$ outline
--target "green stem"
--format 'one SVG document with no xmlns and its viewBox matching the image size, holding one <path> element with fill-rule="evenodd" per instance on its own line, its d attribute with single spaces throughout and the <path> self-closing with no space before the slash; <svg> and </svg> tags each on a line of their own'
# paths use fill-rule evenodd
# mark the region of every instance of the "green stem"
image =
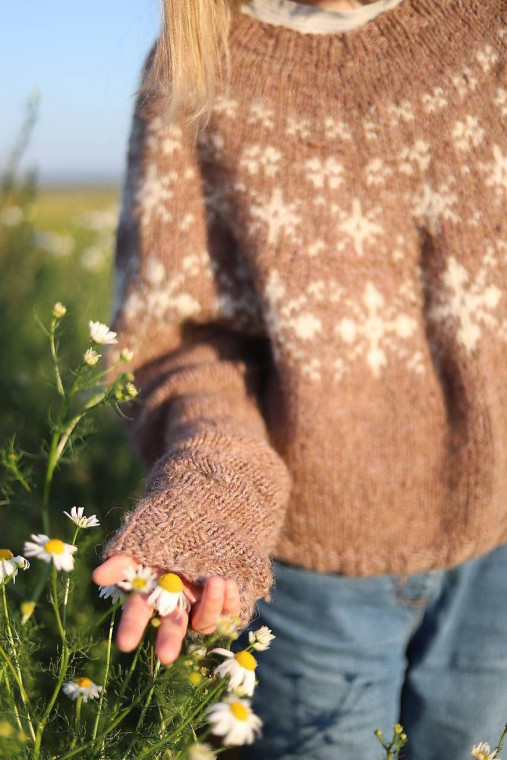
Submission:
<svg viewBox="0 0 507 760">
<path fill-rule="evenodd" d="M 152 686 L 145 688 L 132 703 L 119 714 L 109 725 L 105 731 L 98 735 L 96 742 L 101 743 L 132 711 L 145 697 L 151 687 Z M 53 759 L 55 760 L 67 760 L 81 753 L 90 747 L 95 743 L 92 739 L 80 747 L 66 753 L 58 758 Z"/>
<path fill-rule="evenodd" d="M 28 699 L 24 688 L 21 671 L 15 645 L 14 639 L 11 628 L 6 596 L 5 584 L 2 584 L 2 591 L 3 605 L 9 644 L 11 648 L 16 671 L 18 676 L 17 681 L 20 688 L 21 697 L 26 711 L 29 729 L 32 739 L 35 740 L 35 733 L 29 711 L 28 703 Z"/>
<path fill-rule="evenodd" d="M 37 727 L 37 731 L 34 748 L 33 760 L 38 760 L 40 756 L 41 744 L 42 739 L 46 724 L 59 693 L 66 673 L 70 657 L 70 653 L 64 641 L 62 648 L 62 656 L 60 662 L 60 668 L 57 682 L 51 698 L 41 719 Z"/>
<path fill-rule="evenodd" d="M 70 586 L 70 574 L 67 574 L 67 577 L 65 581 L 65 587 L 63 603 L 63 627 L 66 631 L 66 624 L 68 603 Z M 80 530 L 80 526 L 77 526 L 72 540 L 72 545 L 75 545 L 77 536 Z"/>
<path fill-rule="evenodd" d="M 108 679 L 111 655 L 112 641 L 115 618 L 114 613 L 110 623 L 108 639 L 108 644 L 106 656 L 106 661 L 105 672 L 101 691 L 99 699 L 99 702 L 92 735 L 92 740 L 96 739 L 99 724 L 101 716 L 104 698 Z M 92 760 L 97 750 L 97 748 L 95 748 L 92 753 Z"/>
<path fill-rule="evenodd" d="M 493 754 L 493 758 L 498 758 L 503 746 L 504 741 L 507 735 L 507 724 L 505 724 L 503 733 L 502 734 Z"/>
<path fill-rule="evenodd" d="M 55 374 L 57 390 L 60 396 L 64 397 L 65 393 L 62 382 L 58 364 L 58 360 L 56 347 L 55 340 L 55 327 L 57 323 L 57 318 L 53 317 L 50 325 L 50 329 L 49 333 L 51 356 L 53 363 Z"/>
<path fill-rule="evenodd" d="M 24 732 L 23 724 L 22 724 L 15 698 L 15 696 L 12 690 L 6 670 L 5 665 L 2 669 L 2 673 L 4 674 L 3 679 L 1 679 L 5 681 L 5 687 L 11 702 L 18 726 L 21 732 Z"/>
<path fill-rule="evenodd" d="M 75 733 L 70 746 L 70 750 L 74 748 L 77 741 L 78 731 L 80 720 L 82 702 L 83 700 L 82 695 L 79 695 L 76 702 L 76 713 L 75 717 L 76 721 Z"/>
<path fill-rule="evenodd" d="M 50 569 L 49 563 L 45 564 L 45 565 L 38 583 L 29 601 L 33 606 L 32 612 L 28 615 L 24 616 L 22 621 L 22 625 L 26 624 L 32 613 L 45 586 Z"/>
<path fill-rule="evenodd" d="M 55 567 L 53 564 L 52 569 L 52 576 L 53 606 L 55 613 L 57 624 L 57 626 L 61 636 L 63 645 L 66 646 L 66 632 L 63 626 L 60 614 L 58 602 L 57 587 L 57 572 Z"/>
<path fill-rule="evenodd" d="M 142 760 L 147 757 L 153 752 L 163 747 L 182 731 L 194 718 L 198 716 L 204 706 L 212 700 L 219 692 L 224 690 L 226 685 L 222 680 L 206 697 L 198 706 L 183 722 L 179 724 L 177 729 L 176 729 L 163 739 L 152 745 L 139 755 L 136 755 L 135 760 Z"/>
<path fill-rule="evenodd" d="M 115 706 L 115 711 L 120 705 L 123 697 L 134 672 L 141 649 L 139 646 L 136 650 L 126 677 L 124 680 L 116 701 Z"/>
<path fill-rule="evenodd" d="M 136 725 L 135 732 L 136 732 L 141 728 L 143 721 L 152 699 L 155 687 L 158 674 L 160 670 L 161 664 L 158 659 L 154 669 L 153 678 L 153 682 L 151 685 L 150 690 L 148 694 L 146 702 L 143 706 L 140 716 Z M 151 651 L 153 652 L 153 647 Z"/>
</svg>

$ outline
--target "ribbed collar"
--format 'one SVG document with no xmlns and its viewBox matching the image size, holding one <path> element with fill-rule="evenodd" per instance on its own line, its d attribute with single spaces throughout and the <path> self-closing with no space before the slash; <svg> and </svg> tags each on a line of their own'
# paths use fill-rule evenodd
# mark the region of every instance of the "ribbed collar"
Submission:
<svg viewBox="0 0 507 760">
<path fill-rule="evenodd" d="M 247 76 L 248 87 L 260 94 L 268 90 L 276 89 L 278 96 L 288 102 L 306 98 L 315 99 L 315 89 L 321 98 L 338 97 L 345 107 L 359 105 L 363 109 L 388 93 L 390 98 L 400 92 L 410 91 L 442 85 L 460 67 L 464 69 L 481 44 L 506 25 L 507 0 L 406 0 L 398 6 L 383 13 L 365 25 L 345 33 L 305 34 L 284 27 L 267 24 L 246 14 L 238 13 L 231 30 L 231 49 L 242 79 Z"/>
<path fill-rule="evenodd" d="M 242 12 L 249 14 L 264 22 L 287 27 L 303 33 L 319 34 L 324 33 L 349 31 L 370 21 L 375 18 L 381 13 L 395 7 L 405 0 L 377 0 L 357 8 L 342 11 L 326 9 L 304 4 L 293 0 L 250 0 L 241 7 Z"/>
</svg>

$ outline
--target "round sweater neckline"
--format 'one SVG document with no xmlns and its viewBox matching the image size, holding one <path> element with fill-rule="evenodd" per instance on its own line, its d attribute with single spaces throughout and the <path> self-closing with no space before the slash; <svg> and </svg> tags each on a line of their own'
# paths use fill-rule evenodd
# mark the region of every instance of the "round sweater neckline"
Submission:
<svg viewBox="0 0 507 760">
<path fill-rule="evenodd" d="M 504 0 L 405 0 L 397 6 L 384 12 L 367 23 L 346 32 L 312 34 L 264 22 L 247 14 L 238 12 L 231 29 L 231 45 L 240 66 L 258 78 L 265 88 L 266 80 L 287 79 L 295 85 L 287 95 L 280 89 L 281 97 L 297 97 L 300 92 L 307 96 L 310 88 L 318 87 L 320 93 L 342 98 L 346 105 L 367 104 L 377 100 L 386 89 L 392 94 L 406 89 L 406 82 L 411 79 L 419 82 L 418 87 L 437 85 L 447 67 L 465 66 L 472 48 L 488 37 L 488 29 L 495 27 L 494 16 L 503 17 L 505 10 Z"/>
<path fill-rule="evenodd" d="M 353 9 L 341 10 L 324 8 L 304 4 L 295 0 L 250 0 L 241 5 L 241 12 L 266 23 L 277 25 L 282 25 L 300 32 L 318 34 L 340 31 L 348 31 L 372 20 L 382 13 L 407 0 L 377 0 Z"/>
</svg>

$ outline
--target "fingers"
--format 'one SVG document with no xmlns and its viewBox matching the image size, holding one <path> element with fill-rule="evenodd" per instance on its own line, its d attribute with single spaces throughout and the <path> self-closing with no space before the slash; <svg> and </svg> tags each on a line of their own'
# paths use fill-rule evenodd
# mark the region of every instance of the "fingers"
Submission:
<svg viewBox="0 0 507 760">
<path fill-rule="evenodd" d="M 138 566 L 135 560 L 128 555 L 124 554 L 119 554 L 110 558 L 96 568 L 93 572 L 92 577 L 95 583 L 102 586 L 112 585 L 124 579 L 126 570 Z"/>
<path fill-rule="evenodd" d="M 193 606 L 192 617 L 192 626 L 194 630 L 204 634 L 208 634 L 215 631 L 218 617 L 222 615 L 239 615 L 240 607 L 239 590 L 236 583 L 231 580 L 226 580 L 217 576 L 213 576 L 206 580 L 201 600 Z"/>
<path fill-rule="evenodd" d="M 117 633 L 117 641 L 119 649 L 125 652 L 129 652 L 136 648 L 140 642 L 143 636 L 144 630 L 150 619 L 153 611 L 152 607 L 148 605 L 145 597 L 138 593 L 134 593 L 129 598 L 125 604 Z"/>
<path fill-rule="evenodd" d="M 239 617 L 241 605 L 240 604 L 240 595 L 237 583 L 231 579 L 227 579 L 226 582 L 224 605 L 222 612 L 223 615 L 234 615 Z"/>
<path fill-rule="evenodd" d="M 181 610 L 177 610 L 169 615 L 161 618 L 161 623 L 157 633 L 157 638 L 155 647 L 155 651 L 158 658 L 163 664 L 169 664 L 175 661 L 179 656 L 181 649 L 183 640 L 186 634 L 188 622 L 188 613 Z"/>
</svg>

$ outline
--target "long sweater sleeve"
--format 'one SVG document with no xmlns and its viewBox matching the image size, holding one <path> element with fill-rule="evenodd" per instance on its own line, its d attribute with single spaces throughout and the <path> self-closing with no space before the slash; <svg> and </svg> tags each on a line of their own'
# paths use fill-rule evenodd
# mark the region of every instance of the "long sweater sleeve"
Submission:
<svg viewBox="0 0 507 760">
<path fill-rule="evenodd" d="M 223 223 L 205 202 L 199 149 L 179 126 L 165 127 L 161 118 L 143 116 L 138 101 L 130 140 L 128 166 L 117 236 L 117 297 L 113 324 L 120 342 L 110 354 L 108 362 L 114 362 L 123 347 L 134 350 L 133 370 L 140 397 L 127 411 L 128 430 L 149 472 L 142 500 L 105 547 L 105 558 L 124 551 L 143 564 L 180 573 L 190 582 L 215 574 L 236 580 L 240 588 L 243 624 L 251 617 L 256 598 L 268 597 L 271 583 L 270 552 L 278 537 L 288 500 L 291 477 L 269 440 L 261 409 L 262 389 L 270 357 L 269 342 L 254 325 L 258 316 L 252 284 Z"/>
</svg>

